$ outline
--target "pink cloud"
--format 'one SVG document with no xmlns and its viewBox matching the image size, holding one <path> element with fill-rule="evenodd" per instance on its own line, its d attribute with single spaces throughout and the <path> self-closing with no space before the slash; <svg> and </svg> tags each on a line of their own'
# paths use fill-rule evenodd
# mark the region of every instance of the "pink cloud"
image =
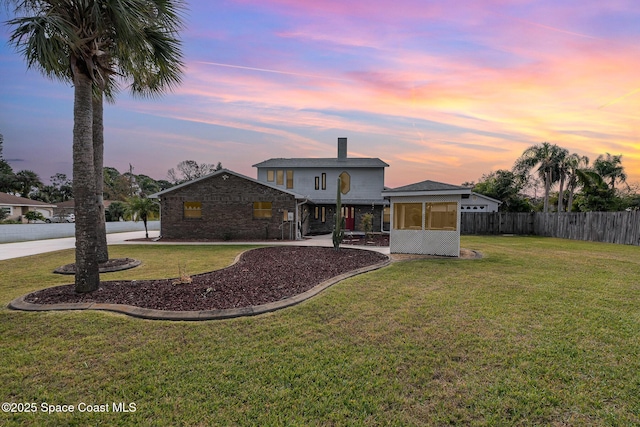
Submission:
<svg viewBox="0 0 640 427">
<path fill-rule="evenodd" d="M 575 151 L 594 156 L 614 143 L 638 151 L 637 139 L 639 96 L 631 92 L 638 87 L 635 70 L 640 69 L 640 63 L 619 41 L 598 39 L 582 29 L 579 17 L 560 7 L 552 19 L 540 8 L 530 8 L 529 2 L 466 2 L 453 10 L 444 3 L 406 3 L 413 13 L 410 19 L 424 17 L 428 32 L 430 20 L 471 28 L 475 31 L 463 41 L 483 49 L 478 53 L 468 50 L 431 51 L 406 43 L 411 37 L 392 25 L 404 12 L 387 7 L 388 3 L 298 2 L 284 0 L 266 3 L 244 2 L 285 15 L 301 16 L 273 33 L 276 37 L 296 40 L 330 52 L 345 53 L 355 49 L 369 61 L 333 69 L 276 51 L 238 63 L 213 66 L 191 63 L 186 81 L 177 94 L 197 100 L 198 112 L 163 111 L 154 112 L 183 120 L 256 132 L 290 147 L 283 156 L 320 155 L 332 151 L 334 141 L 322 141 L 305 135 L 305 131 L 347 130 L 354 133 L 373 134 L 389 141 L 389 146 L 409 146 L 404 154 L 390 156 L 398 167 L 389 171 L 390 177 L 405 176 L 404 170 L 416 172 L 421 162 L 433 170 L 464 169 L 467 174 L 462 180 L 477 179 L 484 171 L 479 167 L 509 168 L 527 146 L 547 139 Z M 519 7 L 533 12 L 522 19 L 514 9 L 496 15 L 490 6 L 500 9 Z M 378 122 L 354 119 L 358 114 L 403 120 Z M 361 154 L 385 157 L 390 150 L 368 153 Z M 598 140 L 579 131 L 589 128 Z M 628 155 L 630 165 L 638 156 Z M 200 58 L 219 64 L 214 58 Z"/>
</svg>

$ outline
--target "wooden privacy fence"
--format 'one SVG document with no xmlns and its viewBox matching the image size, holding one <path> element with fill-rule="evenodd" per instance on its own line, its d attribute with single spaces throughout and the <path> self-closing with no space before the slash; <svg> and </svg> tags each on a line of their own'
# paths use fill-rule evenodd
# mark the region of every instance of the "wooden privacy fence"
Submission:
<svg viewBox="0 0 640 427">
<path fill-rule="evenodd" d="M 590 241 L 635 245 L 640 246 L 640 211 L 632 211 L 630 212 L 591 212 L 569 213 L 517 213 L 503 212 L 489 213 L 461 212 L 461 234 L 497 234 L 536 235 Z"/>
</svg>

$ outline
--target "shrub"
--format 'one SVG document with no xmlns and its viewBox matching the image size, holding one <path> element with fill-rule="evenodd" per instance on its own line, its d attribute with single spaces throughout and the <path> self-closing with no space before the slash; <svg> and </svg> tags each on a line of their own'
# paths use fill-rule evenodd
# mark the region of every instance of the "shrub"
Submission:
<svg viewBox="0 0 640 427">
<path fill-rule="evenodd" d="M 38 220 L 45 221 L 45 217 L 39 212 L 33 211 L 29 211 L 24 215 L 26 219 L 30 222 Z"/>
<path fill-rule="evenodd" d="M 366 213 L 361 216 L 361 222 L 360 226 L 361 230 L 365 232 L 367 238 L 371 238 L 373 231 L 373 214 L 371 213 Z"/>
</svg>

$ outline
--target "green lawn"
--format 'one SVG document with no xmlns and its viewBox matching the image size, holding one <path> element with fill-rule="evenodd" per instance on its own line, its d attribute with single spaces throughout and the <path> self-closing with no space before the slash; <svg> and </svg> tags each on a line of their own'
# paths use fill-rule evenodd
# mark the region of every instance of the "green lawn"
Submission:
<svg viewBox="0 0 640 427">
<path fill-rule="evenodd" d="M 11 299 L 36 289 L 69 282 L 69 278 L 50 273 L 56 267 L 74 260 L 71 250 L 0 262 L 0 373 L 0 401 L 37 404 L 38 413 L 0 414 L 0 425 L 146 425 L 150 426 L 303 425 L 355 426 L 362 425 L 487 425 L 626 426 L 640 424 L 640 248 L 636 247 L 528 237 L 463 237 L 461 246 L 483 252 L 483 260 L 425 260 L 404 262 L 342 282 L 303 304 L 261 316 L 221 321 L 191 322 L 148 321 L 105 312 L 14 312 L 5 307 Z M 106 275 L 103 279 L 177 277 L 179 263 L 186 263 L 190 275 L 225 266 L 244 248 L 223 246 L 139 246 L 112 246 L 111 256 L 140 258 L 145 264 L 134 270 Z M 43 404 L 74 405 L 76 413 L 41 413 Z M 109 413 L 77 412 L 80 403 L 109 406 Z M 135 412 L 113 413 L 113 403 L 135 403 Z"/>
</svg>

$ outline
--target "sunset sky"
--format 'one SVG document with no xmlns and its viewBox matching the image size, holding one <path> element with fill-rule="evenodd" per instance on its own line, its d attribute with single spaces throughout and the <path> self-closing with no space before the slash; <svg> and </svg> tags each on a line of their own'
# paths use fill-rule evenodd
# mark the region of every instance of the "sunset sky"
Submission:
<svg viewBox="0 0 640 427">
<path fill-rule="evenodd" d="M 187 68 L 180 87 L 158 99 L 134 99 L 124 92 L 105 111 L 105 164 L 125 172 L 132 163 L 135 172 L 160 179 L 182 159 L 217 164 L 255 178 L 254 164 L 272 157 L 335 157 L 337 137 L 347 137 L 350 157 L 378 157 L 387 162 L 386 186 L 394 187 L 428 179 L 455 184 L 478 180 L 484 173 L 511 166 L 527 147 L 547 141 L 593 159 L 603 153 L 621 154 L 629 182 L 640 182 L 640 5 L 637 0 L 436 0 L 357 1 L 331 0 L 232 0 L 224 1 L 189 1 L 182 38 Z M 4 156 L 16 171 L 30 168 L 45 181 L 56 172 L 71 174 L 73 88 L 45 78 L 35 69 L 27 71 L 24 59 L 7 44 L 9 29 L 4 23 L 0 28 L 0 133 L 4 135 Z M 0 22 L 8 19 L 7 11 L 0 7 Z"/>
</svg>

